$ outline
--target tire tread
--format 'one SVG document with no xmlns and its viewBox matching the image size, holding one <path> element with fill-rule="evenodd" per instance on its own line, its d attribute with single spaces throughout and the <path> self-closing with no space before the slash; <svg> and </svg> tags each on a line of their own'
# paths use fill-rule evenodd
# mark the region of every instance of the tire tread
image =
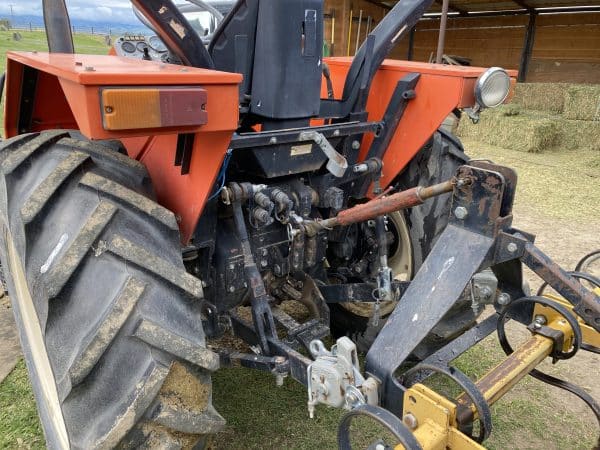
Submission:
<svg viewBox="0 0 600 450">
<path fill-rule="evenodd" d="M 182 259 L 177 222 L 173 214 L 153 201 L 147 172 L 141 164 L 111 150 L 101 144 L 70 137 L 70 132 L 55 130 L 16 137 L 0 143 L 0 180 L 7 187 L 6 203 L 0 209 L 10 228 L 26 270 L 27 283 L 40 319 L 47 353 L 56 378 L 55 383 L 72 448 L 131 448 L 143 445 L 147 448 L 162 448 L 162 442 L 150 439 L 152 433 L 168 436 L 171 443 L 190 445 L 221 429 L 224 421 L 212 406 L 210 372 L 218 368 L 218 357 L 206 348 L 199 300 L 203 298 L 202 282 L 186 272 Z M 204 395 L 200 404 L 185 403 L 169 410 L 169 398 L 184 398 L 189 385 Z M 40 268 L 50 243 L 64 240 L 65 248 L 57 245 Z M 43 220 L 61 216 L 60 226 L 45 226 Z M 88 210 L 87 217 L 74 217 L 70 222 L 65 214 L 75 214 Z M 40 182 L 29 174 L 46 173 Z M 44 401 L 44 392 L 36 390 L 36 396 Z M 116 280 L 115 287 L 99 280 Z M 30 373 L 35 374 L 35 367 L 29 367 Z"/>
</svg>

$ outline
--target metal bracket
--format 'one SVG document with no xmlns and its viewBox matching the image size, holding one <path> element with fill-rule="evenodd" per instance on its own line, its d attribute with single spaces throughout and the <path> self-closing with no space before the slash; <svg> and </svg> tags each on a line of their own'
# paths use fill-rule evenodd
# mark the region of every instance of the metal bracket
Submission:
<svg viewBox="0 0 600 450">
<path fill-rule="evenodd" d="M 457 301 L 475 273 L 489 265 L 495 244 L 494 234 L 499 221 L 504 190 L 506 183 L 503 175 L 496 171 L 470 166 L 461 166 L 458 171 L 458 178 L 469 180 L 469 183 L 455 189 L 452 204 L 453 215 L 448 226 L 441 235 L 390 317 L 368 352 L 366 359 L 366 371 L 382 383 L 382 405 L 396 414 L 401 414 L 404 389 L 397 381 L 394 373 Z"/>
<path fill-rule="evenodd" d="M 376 405 L 378 398 L 376 384 L 373 379 L 366 379 L 361 375 L 356 345 L 348 337 L 342 337 L 337 340 L 336 344 L 332 346 L 331 351 L 327 351 L 322 341 L 314 339 L 310 344 L 310 352 L 316 360 L 307 367 L 308 393 L 308 404 L 309 416 L 313 418 L 316 404 L 325 404 L 329 406 L 351 409 L 364 404 Z"/>
<path fill-rule="evenodd" d="M 328 158 L 327 169 L 331 174 L 339 178 L 343 177 L 348 167 L 348 163 L 345 157 L 336 151 L 323 134 L 315 131 L 302 131 L 299 136 L 299 140 L 304 141 L 314 141 Z"/>
<path fill-rule="evenodd" d="M 368 153 L 367 158 L 375 157 L 382 159 L 396 131 L 410 100 L 415 99 L 415 89 L 421 74 L 419 73 L 409 73 L 398 81 L 382 120 L 384 127 L 382 132 L 373 141 Z"/>
<path fill-rule="evenodd" d="M 511 229 L 512 207 L 516 185 L 516 175 L 512 169 L 485 162 L 478 162 L 471 166 L 461 166 L 456 177 L 469 181 L 456 187 L 453 195 L 449 225 L 443 232 L 370 349 L 366 358 L 366 371 L 381 382 L 382 404 L 396 414 L 401 414 L 404 388 L 398 381 L 395 373 L 417 346 L 452 307 L 469 281 L 479 271 L 491 266 L 498 280 L 498 287 L 503 290 L 509 288 L 515 298 L 523 297 L 521 261 L 526 264 L 574 305 L 573 310 L 595 329 L 600 329 L 600 298 L 587 289 L 533 245 L 533 236 Z M 524 303 L 514 310 L 513 318 L 528 323 L 531 319 L 533 309 Z M 477 342 L 481 334 L 474 331 L 464 342 Z M 443 352 L 436 356 L 445 359 L 447 355 Z M 483 335 L 490 330 L 486 325 Z"/>
</svg>

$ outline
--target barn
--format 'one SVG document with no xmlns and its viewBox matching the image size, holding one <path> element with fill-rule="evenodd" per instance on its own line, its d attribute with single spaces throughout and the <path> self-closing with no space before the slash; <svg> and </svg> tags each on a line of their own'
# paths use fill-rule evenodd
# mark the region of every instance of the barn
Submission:
<svg viewBox="0 0 600 450">
<path fill-rule="evenodd" d="M 391 56 L 395 58 L 419 61 L 435 61 L 439 59 L 452 63 L 456 62 L 478 66 L 498 66 L 519 71 L 519 82 L 532 82 L 600 83 L 600 0 L 436 0 L 424 18 L 401 40 Z M 352 56 L 367 35 L 396 3 L 390 0 L 325 0 L 325 52 L 332 56 Z"/>
</svg>

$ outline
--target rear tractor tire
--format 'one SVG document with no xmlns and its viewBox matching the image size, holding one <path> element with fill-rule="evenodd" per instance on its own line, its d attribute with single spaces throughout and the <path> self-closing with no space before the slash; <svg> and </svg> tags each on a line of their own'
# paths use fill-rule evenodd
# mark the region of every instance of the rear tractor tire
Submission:
<svg viewBox="0 0 600 450">
<path fill-rule="evenodd" d="M 141 164 L 99 143 L 94 143 L 62 131 L 49 131 L 18 136 L 0 143 L 0 257 L 42 423 L 49 448 L 184 448 L 201 447 L 208 437 L 222 428 L 225 420 L 212 408 L 210 372 L 218 368 L 218 357 L 206 348 L 199 305 L 203 295 L 201 281 L 186 272 L 182 260 L 178 226 L 173 214 L 153 201 L 149 176 Z"/>
<path fill-rule="evenodd" d="M 403 281 L 410 280 L 421 266 L 437 240 L 448 224 L 451 194 L 444 194 L 431 199 L 419 206 L 389 215 L 388 227 L 394 235 L 397 242 L 390 250 L 388 264 L 392 271 L 395 279 Z M 401 190 L 408 189 L 418 185 L 427 186 L 445 181 L 454 176 L 458 167 L 467 163 L 469 159 L 458 139 L 441 128 L 420 151 L 394 183 Z M 331 304 L 332 320 L 332 329 L 335 336 L 346 335 L 355 341 L 360 351 L 367 352 L 395 307 L 396 302 L 382 302 L 380 312 L 382 318 L 376 327 L 370 320 L 373 314 L 373 303 L 341 304 Z M 461 297 L 425 340 L 416 347 L 413 357 L 417 359 L 423 359 L 463 332 L 476 321 L 476 317 L 471 308 L 470 299 Z"/>
</svg>

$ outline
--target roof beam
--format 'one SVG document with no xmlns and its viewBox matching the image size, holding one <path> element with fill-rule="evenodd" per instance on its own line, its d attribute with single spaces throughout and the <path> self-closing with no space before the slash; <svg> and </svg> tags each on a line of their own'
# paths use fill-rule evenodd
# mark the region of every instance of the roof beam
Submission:
<svg viewBox="0 0 600 450">
<path fill-rule="evenodd" d="M 533 12 L 540 14 L 569 13 L 596 13 L 600 12 L 600 6 L 588 6 L 584 7 L 556 7 L 539 10 L 534 9 Z M 469 17 L 490 17 L 505 16 L 528 15 L 533 11 L 521 9 L 519 10 L 484 11 L 480 12 L 471 12 L 466 15 Z M 439 20 L 441 13 L 433 13 L 437 15 L 430 15 L 422 18 L 421 20 Z M 454 17 L 459 17 L 455 15 Z"/>
<path fill-rule="evenodd" d="M 366 0 L 367 2 L 373 4 L 377 6 L 385 9 L 389 11 L 390 10 L 393 8 L 381 2 L 374 0 Z"/>
<path fill-rule="evenodd" d="M 451 11 L 460 13 L 462 15 L 466 15 L 468 12 L 465 10 L 461 8 L 456 6 L 451 2 L 448 5 L 448 6 Z M 440 5 L 443 5 L 443 0 L 435 0 L 436 3 Z"/>
<path fill-rule="evenodd" d="M 528 4 L 526 0 L 512 0 L 513 2 L 514 3 L 521 7 L 525 9 L 531 10 L 534 8 L 529 4 Z"/>
<path fill-rule="evenodd" d="M 519 68 L 518 76 L 517 80 L 520 82 L 525 82 L 527 77 L 528 70 L 531 57 L 533 50 L 535 39 L 536 24 L 536 20 L 537 14 L 533 11 L 529 16 L 529 20 L 525 36 L 524 44 L 521 57 Z"/>
</svg>

